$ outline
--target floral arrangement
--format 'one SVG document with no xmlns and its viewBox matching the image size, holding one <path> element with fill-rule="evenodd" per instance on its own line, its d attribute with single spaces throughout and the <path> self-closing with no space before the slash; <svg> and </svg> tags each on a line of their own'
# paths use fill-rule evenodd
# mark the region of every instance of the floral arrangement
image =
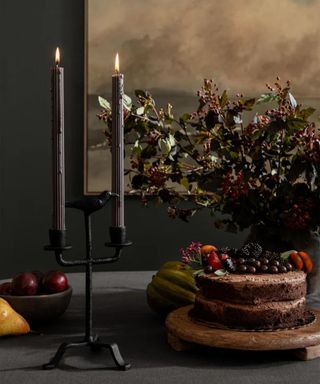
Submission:
<svg viewBox="0 0 320 384">
<path fill-rule="evenodd" d="M 196 111 L 175 118 L 171 104 L 164 108 L 158 108 L 151 94 L 141 90 L 136 90 L 137 104 L 133 104 L 130 98 L 125 97 L 125 141 L 130 153 L 130 167 L 125 171 L 130 177 L 130 193 L 140 195 L 144 203 L 155 197 L 159 202 L 168 204 L 169 217 L 178 217 L 186 221 L 201 209 L 208 209 L 215 218 L 216 226 L 233 232 L 255 225 L 264 225 L 293 230 L 317 230 L 320 224 L 320 179 L 320 132 L 310 118 L 316 109 L 299 105 L 291 93 L 289 80 L 283 85 L 278 77 L 273 87 L 267 84 L 268 92 L 255 99 L 238 94 L 231 100 L 225 90 L 221 93 L 212 80 L 206 80 L 198 93 L 199 105 Z M 98 117 L 106 123 L 105 134 L 110 144 L 111 138 L 111 108 L 106 100 L 99 98 L 102 110 Z M 268 105 L 264 113 L 252 113 L 253 107 L 264 102 Z M 248 123 L 244 123 L 247 115 Z"/>
</svg>

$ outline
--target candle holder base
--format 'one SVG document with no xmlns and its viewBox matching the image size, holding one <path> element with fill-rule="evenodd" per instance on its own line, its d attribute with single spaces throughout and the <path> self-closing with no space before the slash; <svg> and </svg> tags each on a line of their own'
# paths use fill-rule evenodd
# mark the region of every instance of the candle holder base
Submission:
<svg viewBox="0 0 320 384">
<path fill-rule="evenodd" d="M 100 342 L 98 336 L 95 336 L 88 339 L 86 337 L 84 340 L 67 343 L 62 343 L 54 356 L 48 363 L 43 365 L 43 369 L 48 370 L 55 369 L 59 364 L 65 352 L 69 349 L 74 348 L 78 348 L 89 347 L 93 352 L 98 351 L 102 349 L 106 349 L 109 350 L 118 370 L 126 371 L 126 370 L 130 369 L 131 365 L 125 362 L 122 357 L 117 344 L 113 343 L 109 344 Z"/>
</svg>

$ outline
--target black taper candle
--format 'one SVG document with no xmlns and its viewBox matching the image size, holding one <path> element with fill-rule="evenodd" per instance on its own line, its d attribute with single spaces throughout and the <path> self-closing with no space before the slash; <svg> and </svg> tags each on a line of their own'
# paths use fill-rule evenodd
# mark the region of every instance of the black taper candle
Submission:
<svg viewBox="0 0 320 384">
<path fill-rule="evenodd" d="M 114 198 L 112 202 L 112 226 L 124 228 L 124 127 L 123 104 L 123 93 L 124 75 L 119 72 L 119 57 L 117 53 L 116 60 L 115 73 L 112 77 L 112 156 L 112 192 L 116 193 L 119 197 Z"/>
<path fill-rule="evenodd" d="M 55 65 L 51 70 L 51 84 L 52 106 L 52 190 L 53 202 L 52 225 L 52 230 L 63 231 L 66 229 L 65 222 L 65 164 L 64 141 L 64 69 L 59 66 L 60 62 L 60 55 L 59 48 L 56 49 Z"/>
</svg>

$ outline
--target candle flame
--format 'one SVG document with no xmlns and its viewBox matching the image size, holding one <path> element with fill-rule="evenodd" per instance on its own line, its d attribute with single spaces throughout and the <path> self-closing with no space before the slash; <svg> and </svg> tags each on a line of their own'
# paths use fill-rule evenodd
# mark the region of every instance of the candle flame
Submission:
<svg viewBox="0 0 320 384">
<path fill-rule="evenodd" d="M 56 48 L 55 57 L 55 64 L 58 66 L 60 63 L 60 52 L 59 47 Z"/>
<path fill-rule="evenodd" d="M 120 72 L 119 61 L 119 55 L 120 54 L 116 53 L 115 62 L 115 72 L 118 73 Z"/>
</svg>

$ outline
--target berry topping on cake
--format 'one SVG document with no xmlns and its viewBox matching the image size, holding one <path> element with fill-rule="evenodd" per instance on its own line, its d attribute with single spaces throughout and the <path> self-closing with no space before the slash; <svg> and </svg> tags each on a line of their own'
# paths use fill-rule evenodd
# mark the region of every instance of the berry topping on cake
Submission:
<svg viewBox="0 0 320 384">
<path fill-rule="evenodd" d="M 313 262 L 307 252 L 303 251 L 287 251 L 282 253 L 263 249 L 261 245 L 257 243 L 252 242 L 246 244 L 239 249 L 227 247 L 217 247 L 211 244 L 203 245 L 200 243 L 193 243 L 185 249 L 181 249 L 182 255 L 182 262 L 189 265 L 193 269 L 202 270 L 206 274 L 214 273 L 219 276 L 223 276 L 225 273 L 246 274 L 282 274 L 298 270 L 310 273 L 313 267 Z"/>
</svg>

